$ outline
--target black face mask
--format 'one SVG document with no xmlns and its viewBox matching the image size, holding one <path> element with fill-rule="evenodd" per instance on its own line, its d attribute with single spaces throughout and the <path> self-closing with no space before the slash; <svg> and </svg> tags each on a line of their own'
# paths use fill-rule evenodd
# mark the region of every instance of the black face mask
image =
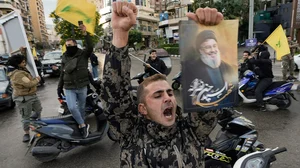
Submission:
<svg viewBox="0 0 300 168">
<path fill-rule="evenodd" d="M 70 56 L 74 56 L 78 50 L 78 47 L 76 46 L 67 46 L 66 49 L 67 54 Z"/>
</svg>

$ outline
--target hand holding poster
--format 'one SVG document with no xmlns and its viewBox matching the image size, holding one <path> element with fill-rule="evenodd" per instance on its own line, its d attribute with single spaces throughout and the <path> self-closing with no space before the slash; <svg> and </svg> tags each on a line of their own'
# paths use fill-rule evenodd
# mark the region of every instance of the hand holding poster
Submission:
<svg viewBox="0 0 300 168">
<path fill-rule="evenodd" d="M 185 112 L 207 111 L 208 110 L 218 109 L 224 107 L 233 106 L 237 101 L 238 79 L 237 43 L 238 27 L 238 20 L 230 20 L 228 21 L 222 21 L 218 26 L 205 26 L 197 24 L 193 21 L 183 21 L 180 25 L 180 51 L 182 66 L 183 103 Z"/>
</svg>

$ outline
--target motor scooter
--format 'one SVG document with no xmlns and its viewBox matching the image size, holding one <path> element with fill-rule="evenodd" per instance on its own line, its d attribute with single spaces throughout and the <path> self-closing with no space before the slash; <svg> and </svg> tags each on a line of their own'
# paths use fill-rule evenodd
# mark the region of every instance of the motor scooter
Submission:
<svg viewBox="0 0 300 168">
<path fill-rule="evenodd" d="M 181 71 L 177 73 L 172 80 L 173 81 L 172 86 L 172 87 L 174 90 L 178 90 L 180 88 L 181 84 Z"/>
<path fill-rule="evenodd" d="M 284 109 L 288 108 L 291 104 L 292 102 L 291 97 L 295 100 L 297 100 L 291 91 L 293 84 L 292 82 L 280 81 L 274 81 L 263 93 L 263 100 L 266 104 L 270 104 L 275 105 L 280 109 Z M 242 103 L 246 103 L 247 104 L 256 102 L 255 94 L 255 90 L 256 86 L 259 81 L 257 75 L 253 72 L 249 70 L 245 71 L 242 79 L 240 80 L 238 94 Z"/>
<path fill-rule="evenodd" d="M 204 151 L 205 157 L 205 168 L 214 168 L 218 167 L 227 168 L 231 168 L 239 158 L 249 153 L 264 149 L 264 145 L 258 141 L 258 133 L 255 129 L 254 124 L 243 116 L 242 117 L 241 113 L 231 108 L 224 108 L 221 113 L 218 117 L 218 123 L 221 127 L 214 141 L 209 140 L 206 142 Z"/>
<path fill-rule="evenodd" d="M 278 147 L 273 149 L 268 148 L 262 151 L 257 151 L 246 155 L 237 160 L 237 162 L 235 163 L 233 168 L 269 168 L 276 159 L 275 155 L 284 152 L 288 150 L 285 147 L 279 148 Z"/>
</svg>

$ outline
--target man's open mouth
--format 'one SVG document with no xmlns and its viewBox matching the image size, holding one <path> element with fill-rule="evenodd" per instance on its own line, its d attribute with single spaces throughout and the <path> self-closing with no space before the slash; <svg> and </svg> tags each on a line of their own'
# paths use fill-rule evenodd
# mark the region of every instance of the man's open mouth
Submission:
<svg viewBox="0 0 300 168">
<path fill-rule="evenodd" d="M 172 111 L 173 108 L 171 107 L 169 107 L 165 109 L 163 113 L 164 115 L 167 119 L 171 119 L 172 118 L 173 112 L 172 113 L 173 109 Z"/>
</svg>

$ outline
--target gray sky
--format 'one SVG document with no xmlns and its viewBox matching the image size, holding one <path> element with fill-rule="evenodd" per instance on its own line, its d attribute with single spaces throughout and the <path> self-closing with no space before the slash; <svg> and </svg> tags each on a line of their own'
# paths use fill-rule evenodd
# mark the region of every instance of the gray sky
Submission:
<svg viewBox="0 0 300 168">
<path fill-rule="evenodd" d="M 46 24 L 53 24 L 52 20 L 49 16 L 51 12 L 55 10 L 56 6 L 57 0 L 42 0 L 44 8 L 44 12 Z"/>
</svg>

